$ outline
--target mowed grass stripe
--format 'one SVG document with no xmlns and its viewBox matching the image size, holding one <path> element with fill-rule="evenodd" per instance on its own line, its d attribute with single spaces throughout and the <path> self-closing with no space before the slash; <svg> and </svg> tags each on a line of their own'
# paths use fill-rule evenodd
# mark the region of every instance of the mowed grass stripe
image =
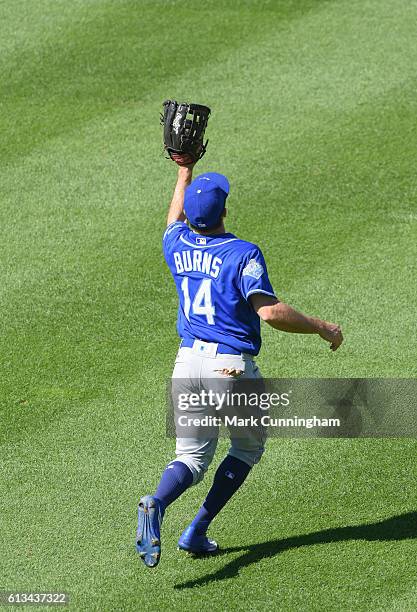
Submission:
<svg viewBox="0 0 417 612">
<path fill-rule="evenodd" d="M 184 61 L 186 54 L 192 52 L 193 61 L 201 72 L 215 63 L 218 54 L 243 44 L 242 40 L 253 40 L 274 27 L 275 19 L 285 21 L 320 4 L 312 1 L 303 3 L 301 9 L 294 1 L 282 6 L 278 13 L 268 10 L 258 12 L 258 22 L 252 22 L 252 11 L 245 4 L 231 8 L 223 7 L 221 14 L 208 4 L 204 8 L 197 2 L 187 4 L 156 2 L 130 2 L 76 3 L 69 14 L 65 28 L 61 24 L 61 13 L 55 17 L 58 23 L 55 31 L 53 17 L 37 42 L 5 55 L 4 70 L 6 76 L 3 121 L 3 135 L 0 152 L 5 160 L 10 160 L 13 154 L 23 154 L 60 133 L 72 133 L 95 116 L 109 111 L 115 106 L 137 104 L 161 83 L 171 80 L 173 75 L 176 83 L 185 72 L 190 79 L 190 62 Z M 186 41 L 181 41 L 182 54 L 167 52 L 175 40 L 176 30 L 174 25 L 193 18 L 201 25 L 187 31 Z M 232 25 L 237 17 L 239 29 Z"/>
</svg>

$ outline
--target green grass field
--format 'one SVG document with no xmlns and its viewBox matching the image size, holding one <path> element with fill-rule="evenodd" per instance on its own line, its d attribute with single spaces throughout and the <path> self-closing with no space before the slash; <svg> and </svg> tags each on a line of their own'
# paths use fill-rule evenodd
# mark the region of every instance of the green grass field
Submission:
<svg viewBox="0 0 417 612">
<path fill-rule="evenodd" d="M 416 441 L 411 439 L 309 440 L 271 440 L 262 461 L 211 528 L 224 553 L 209 559 L 193 559 L 176 552 L 176 539 L 200 505 L 227 445 L 224 439 L 205 481 L 170 508 L 164 523 L 164 556 L 156 571 L 145 571 L 133 547 L 138 496 L 153 490 L 164 466 L 173 456 L 173 441 L 165 438 L 165 386 L 178 345 L 175 330 L 176 294 L 161 254 L 161 237 L 177 167 L 163 158 L 159 114 L 163 99 L 173 97 L 208 104 L 213 110 L 207 133 L 211 144 L 198 170 L 224 172 L 232 181 L 227 229 L 261 245 L 277 295 L 301 310 L 341 323 L 347 340 L 335 355 L 318 339 L 265 331 L 259 366 L 268 377 L 416 377 L 417 369 L 415 333 L 417 257 L 416 152 L 417 122 L 417 2 L 405 0 L 163 0 L 0 0 L 0 101 L 1 397 L 0 590 L 65 590 L 71 593 L 70 609 L 110 611 L 163 610 L 413 611 L 417 609 Z"/>
</svg>

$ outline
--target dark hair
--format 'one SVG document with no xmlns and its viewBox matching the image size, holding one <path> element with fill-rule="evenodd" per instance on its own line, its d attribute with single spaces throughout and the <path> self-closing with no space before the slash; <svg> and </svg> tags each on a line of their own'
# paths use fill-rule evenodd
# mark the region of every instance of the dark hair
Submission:
<svg viewBox="0 0 417 612">
<path fill-rule="evenodd" d="M 224 207 L 222 212 L 218 221 L 215 226 L 213 226 L 209 228 L 201 228 L 192 224 L 187 218 L 187 221 L 189 226 L 192 230 L 196 232 L 204 235 L 207 234 L 207 235 L 214 231 L 215 231 L 221 227 L 225 214 L 226 207 Z"/>
<path fill-rule="evenodd" d="M 210 234 L 211 232 L 216 230 L 220 228 L 222 224 L 223 218 L 223 216 L 221 216 L 218 223 L 214 226 L 209 228 L 201 228 L 194 225 L 189 221 L 188 222 L 190 228 L 194 231 L 201 234 Z"/>
</svg>

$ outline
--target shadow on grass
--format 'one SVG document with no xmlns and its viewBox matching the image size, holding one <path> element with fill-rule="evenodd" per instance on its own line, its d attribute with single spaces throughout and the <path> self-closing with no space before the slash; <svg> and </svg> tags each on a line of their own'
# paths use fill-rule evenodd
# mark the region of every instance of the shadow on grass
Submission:
<svg viewBox="0 0 417 612">
<path fill-rule="evenodd" d="M 174 589 L 186 589 L 237 576 L 240 570 L 263 559 L 273 557 L 287 550 L 307 546 L 354 540 L 377 541 L 391 541 L 417 538 L 417 512 L 409 512 L 374 523 L 334 528 L 286 538 L 273 540 L 251 545 L 223 549 L 219 552 L 221 556 L 231 553 L 246 551 L 243 555 L 231 561 L 215 572 L 205 575 L 195 580 L 191 580 L 175 585 Z"/>
</svg>

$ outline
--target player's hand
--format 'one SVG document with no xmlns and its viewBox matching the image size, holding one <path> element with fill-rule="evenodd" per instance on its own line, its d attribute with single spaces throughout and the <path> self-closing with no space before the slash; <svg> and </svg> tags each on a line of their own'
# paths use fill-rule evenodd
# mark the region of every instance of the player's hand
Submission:
<svg viewBox="0 0 417 612">
<path fill-rule="evenodd" d="M 335 352 L 341 345 L 343 341 L 343 337 L 341 329 L 339 325 L 331 323 L 324 321 L 322 321 L 318 332 L 321 338 L 330 343 L 330 349 Z"/>
<path fill-rule="evenodd" d="M 195 163 L 189 154 L 181 154 L 171 153 L 171 158 L 181 167 L 188 167 L 192 168 L 193 167 Z"/>
</svg>

